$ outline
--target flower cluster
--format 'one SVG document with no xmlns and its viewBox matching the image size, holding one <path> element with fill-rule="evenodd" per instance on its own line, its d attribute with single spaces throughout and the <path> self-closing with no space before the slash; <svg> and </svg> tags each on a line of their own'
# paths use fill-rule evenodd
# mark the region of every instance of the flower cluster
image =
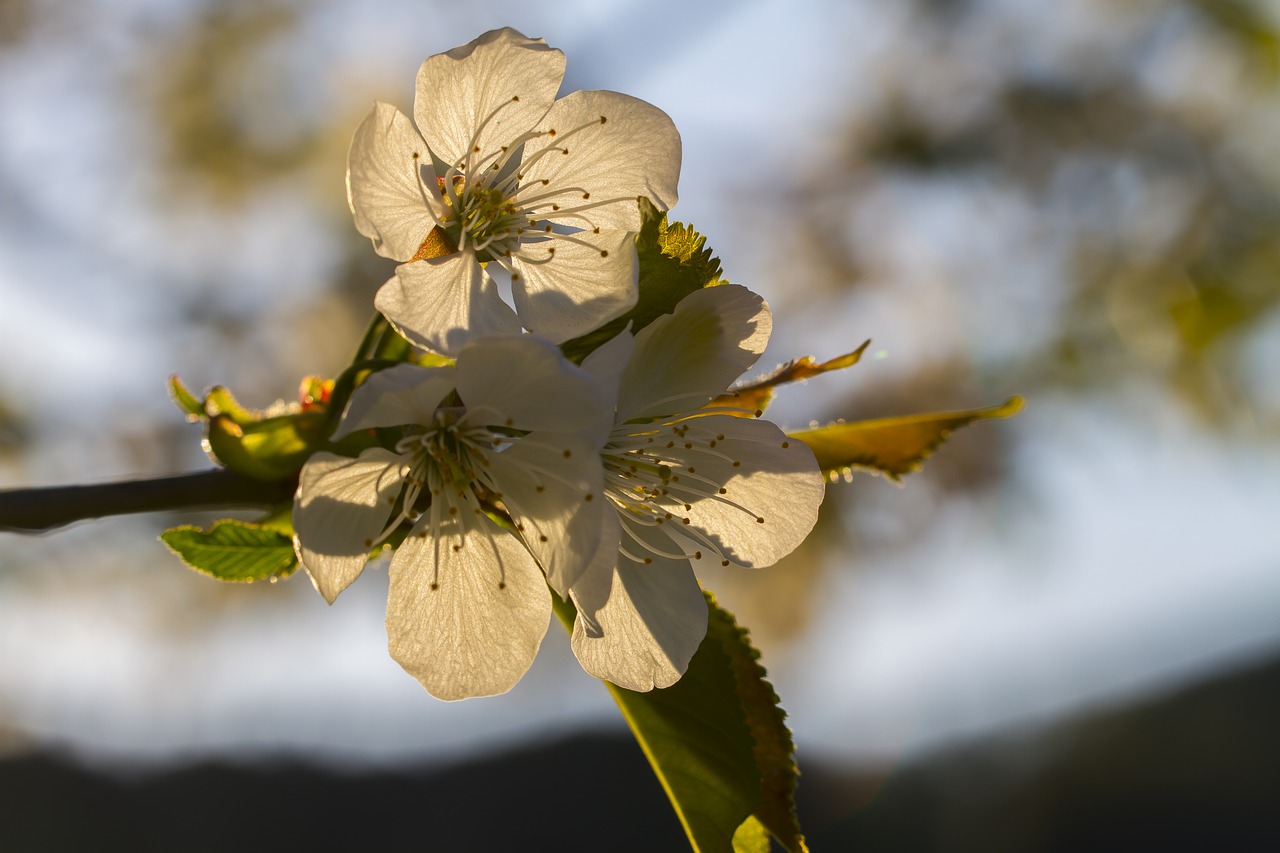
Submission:
<svg viewBox="0 0 1280 853">
<path fill-rule="evenodd" d="M 662 210 L 675 203 L 681 142 L 669 118 L 652 105 L 612 92 L 577 92 L 556 100 L 565 57 L 507 28 L 425 61 L 418 75 L 414 119 L 378 103 L 355 134 L 349 158 L 348 194 L 357 227 L 381 254 L 402 262 L 374 300 L 387 321 L 410 342 L 453 360 L 430 368 L 407 362 L 373 374 L 352 395 L 333 438 L 368 432 L 380 442 L 355 458 L 317 452 L 303 467 L 293 513 L 298 560 L 330 603 L 355 579 L 375 549 L 394 542 L 386 625 L 391 655 L 436 697 L 455 699 L 506 692 L 521 678 L 533 659 L 551 620 L 551 590 L 578 608 L 571 647 L 588 673 L 637 691 L 667 686 L 680 679 L 707 630 L 707 607 L 694 572 L 699 565 L 768 566 L 795 548 L 812 529 L 825 487 L 811 451 L 768 422 L 707 406 L 756 361 L 768 340 L 772 320 L 764 301 L 743 287 L 725 284 L 696 291 L 637 332 L 625 329 L 574 365 L 557 345 L 604 326 L 637 303 L 639 198 Z M 509 278 L 514 309 L 498 294 L 496 271 Z"/>
</svg>

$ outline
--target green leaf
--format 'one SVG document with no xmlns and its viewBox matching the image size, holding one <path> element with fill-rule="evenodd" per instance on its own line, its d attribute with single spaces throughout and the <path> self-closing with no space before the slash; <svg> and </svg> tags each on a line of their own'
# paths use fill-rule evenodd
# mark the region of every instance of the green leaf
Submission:
<svg viewBox="0 0 1280 853">
<path fill-rule="evenodd" d="M 284 577 L 294 572 L 298 566 L 291 537 L 272 527 L 222 518 L 207 531 L 188 525 L 171 528 L 158 537 L 191 568 L 221 580 L 245 582 Z"/>
<path fill-rule="evenodd" d="M 794 745 L 784 722 L 785 716 L 744 629 L 706 592 L 709 614 L 708 633 L 681 680 L 669 688 L 640 693 L 606 683 L 668 796 L 696 852 L 768 850 L 767 832 L 793 853 L 807 850 L 794 811 L 793 797 L 798 772 L 793 759 Z M 558 616 L 571 630 L 575 613 L 571 604 L 554 597 Z"/>
<path fill-rule="evenodd" d="M 979 420 L 1012 416 L 1022 408 L 1023 399 L 1016 396 L 997 406 L 954 412 L 925 414 L 836 424 L 790 433 L 792 437 L 804 441 L 813 451 L 821 468 L 833 481 L 842 475 L 848 478 L 855 467 L 881 474 L 894 481 L 919 469 L 922 464 L 953 431 Z"/>
<path fill-rule="evenodd" d="M 666 214 L 657 210 L 648 199 L 640 198 L 642 226 L 635 240 L 639 263 L 638 303 L 627 313 L 596 330 L 562 345 L 562 351 L 572 360 L 579 362 L 599 346 L 611 339 L 630 324 L 632 333 L 637 332 L 661 315 L 673 312 L 677 303 L 687 295 L 701 288 L 722 283 L 720 262 L 705 245 L 706 238 L 682 223 L 668 224 Z"/>
<path fill-rule="evenodd" d="M 773 372 L 753 381 L 737 386 L 709 403 L 706 408 L 724 408 L 726 414 L 742 417 L 760 417 L 772 399 L 777 385 L 810 379 L 828 372 L 856 365 L 871 342 L 867 340 L 853 352 L 819 363 L 811 356 L 802 357 L 783 365 Z"/>
</svg>

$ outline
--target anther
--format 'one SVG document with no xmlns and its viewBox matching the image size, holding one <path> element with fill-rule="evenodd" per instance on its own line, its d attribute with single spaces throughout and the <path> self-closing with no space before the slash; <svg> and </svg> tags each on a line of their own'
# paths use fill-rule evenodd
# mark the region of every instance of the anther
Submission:
<svg viewBox="0 0 1280 853">
<path fill-rule="evenodd" d="M 764 524 L 765 522 L 765 518 L 760 516 L 759 515 L 756 519 L 757 523 Z"/>
<path fill-rule="evenodd" d="M 430 590 L 435 591 L 439 589 L 439 584 L 436 582 L 432 582 L 430 585 Z"/>
<path fill-rule="evenodd" d="M 501 590 L 505 590 L 506 586 L 505 582 L 504 581 L 500 581 L 498 585 L 498 589 Z"/>
<path fill-rule="evenodd" d="M 789 441 L 783 441 L 780 446 L 784 449 L 789 448 L 790 444 L 789 445 Z"/>
<path fill-rule="evenodd" d="M 548 541 L 548 537 L 544 534 L 539 535 L 539 541 L 544 543 Z"/>
</svg>

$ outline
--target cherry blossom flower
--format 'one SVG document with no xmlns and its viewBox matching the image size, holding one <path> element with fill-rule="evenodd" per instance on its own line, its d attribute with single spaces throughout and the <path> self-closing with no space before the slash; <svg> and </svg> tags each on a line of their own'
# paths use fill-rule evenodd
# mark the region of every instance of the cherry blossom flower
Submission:
<svg viewBox="0 0 1280 853">
<path fill-rule="evenodd" d="M 582 366 L 617 389 L 616 423 L 604 448 L 605 495 L 614 512 L 604 516 L 600 552 L 569 592 L 578 610 L 571 647 L 587 672 L 629 689 L 644 691 L 673 684 L 682 676 L 707 630 L 707 607 L 693 569 L 702 564 L 766 567 L 792 551 L 811 532 L 826 488 L 812 451 L 767 421 L 716 414 L 704 408 L 757 360 L 769 338 L 771 319 L 767 304 L 744 287 L 724 285 L 697 291 L 680 302 L 673 314 L 661 317 L 632 337 L 624 332 L 592 354 Z"/>
<path fill-rule="evenodd" d="M 633 238 L 640 222 L 637 199 L 643 195 L 664 211 L 676 203 L 681 151 L 679 135 L 666 113 L 638 99 L 608 91 L 579 91 L 555 100 L 564 72 L 564 54 L 509 28 L 488 32 L 468 44 L 428 58 L 418 72 L 413 122 L 393 106 L 378 102 L 356 132 L 348 155 L 348 197 L 358 231 L 371 238 L 377 253 L 403 263 L 376 296 L 375 305 L 399 332 L 416 345 L 453 356 L 470 337 L 519 332 L 520 326 L 558 343 L 592 330 L 632 308 L 637 298 L 637 261 Z M 485 265 L 494 264 L 510 274 L 514 311 L 502 299 Z"/>
<path fill-rule="evenodd" d="M 294 507 L 295 549 L 317 589 L 330 603 L 361 573 L 371 551 L 409 519 L 414 523 L 390 562 L 390 587 L 386 619 L 390 654 L 435 697 L 449 700 L 505 692 L 517 682 L 533 661 L 550 620 L 549 585 L 564 595 L 597 551 L 608 504 L 602 499 L 601 447 L 610 429 L 612 406 L 595 381 L 547 342 L 526 336 L 475 340 L 460 352 L 455 365 L 430 368 L 402 364 L 375 374 L 354 393 L 335 436 L 378 427 L 407 427 L 393 449 L 372 448 L 352 459 L 318 452 L 303 467 Z M 496 507 L 511 520 L 514 531 L 495 522 Z M 429 506 L 422 511 L 419 498 L 430 496 Z"/>
</svg>

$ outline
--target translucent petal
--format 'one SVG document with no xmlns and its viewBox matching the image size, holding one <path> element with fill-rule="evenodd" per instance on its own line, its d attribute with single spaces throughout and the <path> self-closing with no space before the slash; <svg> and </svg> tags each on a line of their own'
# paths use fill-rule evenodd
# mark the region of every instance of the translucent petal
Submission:
<svg viewBox="0 0 1280 853">
<path fill-rule="evenodd" d="M 572 635 L 572 649 L 585 670 L 592 675 L 630 690 L 643 691 L 670 686 L 681 678 L 707 630 L 707 605 L 690 565 L 686 560 L 656 559 L 646 566 L 624 558 L 619 559 L 609 584 L 591 583 L 574 587 L 572 594 L 579 611 Z M 584 613 L 592 614 L 602 633 L 593 636 Z M 602 589 L 608 598 L 599 598 Z"/>
<path fill-rule="evenodd" d="M 602 467 L 598 450 L 581 440 L 566 434 L 530 433 L 501 452 L 490 455 L 488 468 L 483 472 L 489 486 L 499 493 L 527 544 L 542 566 L 552 588 L 562 595 L 579 578 L 598 549 L 601 532 L 601 516 L 614 513 L 602 493 Z"/>
<path fill-rule="evenodd" d="M 638 264 L 633 234 L 621 231 L 605 231 L 599 234 L 580 232 L 561 239 L 522 243 L 512 261 L 514 268 L 512 288 L 516 309 L 525 328 L 558 344 L 593 330 L 631 309 L 638 299 Z"/>
<path fill-rule="evenodd" d="M 550 595 L 541 572 L 529 552 L 514 537 L 483 516 L 474 516 L 464 504 L 458 518 L 433 527 L 425 517 L 398 548 L 390 567 L 390 585 L 386 622 L 390 655 L 437 699 L 453 700 L 504 693 L 516 684 L 531 665 L 547 629 L 551 612 Z"/>
<path fill-rule="evenodd" d="M 519 322 L 511 308 L 502 300 L 494 283 L 484 272 L 472 253 L 462 252 L 443 257 L 404 264 L 396 269 L 396 275 L 379 289 L 375 297 L 375 306 L 400 333 L 413 344 L 446 355 L 455 356 L 470 338 L 484 335 L 519 334 Z"/>
<path fill-rule="evenodd" d="M 426 367 L 404 363 L 378 372 L 369 377 L 353 394 L 333 438 L 339 439 L 353 432 L 366 429 L 414 424 L 427 425 L 432 423 L 435 410 L 446 395 L 453 389 L 455 382 L 455 370 L 452 366 Z"/>
<path fill-rule="evenodd" d="M 511 28 L 489 31 L 465 45 L 427 58 L 417 74 L 414 120 L 434 153 L 443 161 L 456 165 L 476 146 L 481 147 L 481 157 L 532 129 L 549 109 L 563 78 L 565 62 L 564 53 L 550 48 L 541 40 L 531 40 Z"/>
<path fill-rule="evenodd" d="M 601 446 L 612 425 L 612 405 L 597 385 L 582 369 L 568 361 L 554 344 L 531 336 L 479 339 L 463 350 L 457 361 L 457 389 L 473 423 L 514 427 L 523 430 L 575 433 L 597 449 Z"/>
<path fill-rule="evenodd" d="M 725 557 L 745 567 L 769 566 L 798 546 L 812 530 L 825 492 L 825 483 L 812 452 L 800 440 L 790 439 L 771 422 L 725 416 L 711 416 L 683 422 L 704 434 L 717 435 L 715 448 L 709 448 L 704 441 L 693 441 L 694 449 L 676 448 L 686 463 L 685 476 L 667 486 L 673 499 L 689 501 L 692 508 L 681 513 L 715 542 Z M 725 494 L 698 499 L 697 494 L 709 490 L 704 480 L 725 489 Z"/>
<path fill-rule="evenodd" d="M 713 399 L 755 363 L 768 341 L 771 330 L 771 314 L 765 301 L 746 288 L 732 284 L 700 289 L 681 300 L 673 314 L 662 316 L 636 334 L 635 351 L 620 380 L 618 422 L 640 417 L 653 417 L 693 411 Z"/>
<path fill-rule="evenodd" d="M 610 511 L 600 514 L 601 525 L 600 541 L 596 551 L 586 568 L 572 586 L 569 593 L 578 611 L 578 620 L 587 636 L 594 638 L 603 636 L 603 630 L 599 623 L 596 614 L 608 599 L 614 573 L 614 567 L 618 560 L 621 529 L 618 512 L 611 506 Z"/>
<path fill-rule="evenodd" d="M 617 401 L 622 373 L 632 356 L 634 349 L 634 338 L 628 329 L 621 332 L 589 354 L 582 362 L 582 368 L 600 385 L 607 399 Z"/>
<path fill-rule="evenodd" d="M 435 194 L 436 184 L 426 144 L 406 116 L 394 107 L 383 103 L 376 104 L 355 132 L 348 155 L 347 192 L 357 231 L 372 240 L 375 251 L 381 255 L 401 262 L 410 260 L 443 214 L 443 208 Z M 426 193 L 419 177 L 425 167 L 427 178 Z"/>
<path fill-rule="evenodd" d="M 316 588 L 330 604 L 362 571 L 377 537 L 389 520 L 391 507 L 400 492 L 406 469 L 403 458 L 385 449 L 375 448 L 364 451 L 356 460 L 323 452 L 313 455 L 302 469 L 293 512 L 295 550 Z"/>
<path fill-rule="evenodd" d="M 610 91 L 576 91 L 556 101 L 538 127 L 558 132 L 527 144 L 522 170 L 525 184 L 542 180 L 549 182 L 537 196 L 549 196 L 537 209 L 537 218 L 576 227 L 637 231 L 641 225 L 637 197 L 648 197 L 660 211 L 675 206 L 681 162 L 681 139 L 671 119 L 659 108 L 638 99 Z M 571 211 L 606 200 L 617 200 L 609 204 L 580 210 L 583 220 Z M 551 203 L 558 204 L 560 211 L 550 210 Z"/>
</svg>

